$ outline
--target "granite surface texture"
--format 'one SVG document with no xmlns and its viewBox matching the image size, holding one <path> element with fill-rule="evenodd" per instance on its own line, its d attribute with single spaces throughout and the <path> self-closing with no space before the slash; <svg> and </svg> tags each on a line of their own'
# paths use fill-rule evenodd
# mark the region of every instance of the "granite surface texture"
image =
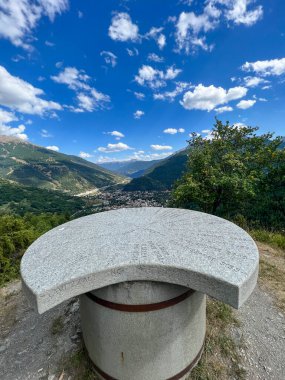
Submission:
<svg viewBox="0 0 285 380">
<path fill-rule="evenodd" d="M 254 289 L 257 280 L 259 255 L 257 247 L 251 237 L 243 230 L 231 222 L 208 214 L 187 210 L 186 209 L 154 208 L 121 209 L 92 215 L 72 221 L 56 228 L 41 237 L 29 247 L 22 260 L 21 269 L 23 284 L 27 294 L 41 314 L 71 297 L 110 285 L 128 281 L 157 281 L 181 285 L 199 291 L 238 308 L 244 303 Z"/>
</svg>

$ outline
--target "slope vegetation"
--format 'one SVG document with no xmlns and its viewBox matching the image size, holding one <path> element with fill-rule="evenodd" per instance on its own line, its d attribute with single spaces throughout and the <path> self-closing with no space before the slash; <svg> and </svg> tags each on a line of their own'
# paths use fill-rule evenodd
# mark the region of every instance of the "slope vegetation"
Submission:
<svg viewBox="0 0 285 380">
<path fill-rule="evenodd" d="M 109 186 L 124 182 L 124 177 L 115 174 L 95 164 L 75 156 L 71 156 L 49 150 L 39 146 L 13 138 L 0 136 L 0 178 L 24 185 L 43 189 L 58 190 L 75 194 L 90 190 Z"/>
<path fill-rule="evenodd" d="M 165 159 L 158 162 L 145 171 L 144 175 L 138 178 L 135 178 L 129 183 L 124 186 L 124 191 L 151 191 L 166 190 L 171 189 L 176 180 L 178 180 L 182 175 L 186 168 L 186 164 L 188 159 L 187 149 L 180 151 Z"/>
</svg>

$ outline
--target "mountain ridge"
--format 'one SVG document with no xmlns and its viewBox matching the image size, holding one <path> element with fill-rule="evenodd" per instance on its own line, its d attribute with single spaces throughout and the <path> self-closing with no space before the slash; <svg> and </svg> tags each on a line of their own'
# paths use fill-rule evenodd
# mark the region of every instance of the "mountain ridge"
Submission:
<svg viewBox="0 0 285 380">
<path fill-rule="evenodd" d="M 117 161 L 106 163 L 99 163 L 98 165 L 106 169 L 116 173 L 122 175 L 132 178 L 137 178 L 143 175 L 145 172 L 147 170 L 156 163 L 157 163 L 162 160 L 151 160 L 149 161 L 137 160 L 131 159 L 133 160 L 123 161 Z"/>
<path fill-rule="evenodd" d="M 0 136 L 0 178 L 2 178 L 22 185 L 65 192 L 72 194 L 76 194 L 95 189 L 114 185 L 126 182 L 126 178 L 120 175 L 111 172 L 91 162 L 76 156 L 53 151 L 26 141 L 12 137 Z"/>
<path fill-rule="evenodd" d="M 123 187 L 125 191 L 155 191 L 170 190 L 175 182 L 181 177 L 186 168 L 186 164 L 188 159 L 188 148 L 184 148 L 176 152 L 170 156 L 156 163 L 146 170 L 143 176 L 134 179 Z"/>
</svg>

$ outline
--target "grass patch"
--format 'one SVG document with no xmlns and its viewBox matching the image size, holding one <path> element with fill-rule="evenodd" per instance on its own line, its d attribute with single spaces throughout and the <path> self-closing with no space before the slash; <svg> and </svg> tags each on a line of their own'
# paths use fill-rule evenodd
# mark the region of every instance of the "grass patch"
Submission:
<svg viewBox="0 0 285 380">
<path fill-rule="evenodd" d="M 285 250 L 285 234 L 283 233 L 271 232 L 264 230 L 258 229 L 254 229 L 256 230 L 251 230 L 249 231 L 251 235 L 255 240 L 271 245 L 271 246 Z"/>
<path fill-rule="evenodd" d="M 285 312 L 285 251 L 279 248 L 275 248 L 271 245 L 258 242 L 257 244 L 259 249 L 260 257 L 259 283 L 266 291 L 270 293 L 275 301 L 276 305 Z"/>
<path fill-rule="evenodd" d="M 263 285 L 274 293 L 274 297 L 276 300 L 277 306 L 285 312 L 285 270 L 280 268 L 275 265 L 268 262 L 268 261 L 261 259 L 260 262 L 260 278 Z"/>
<path fill-rule="evenodd" d="M 62 379 L 69 379 L 71 374 L 73 380 L 98 380 L 98 379 L 92 369 L 92 364 L 85 349 L 82 346 L 78 351 L 74 352 L 71 356 L 63 359 L 60 365 L 61 370 L 61 374 L 65 373 L 66 377 L 64 375 Z"/>
<path fill-rule="evenodd" d="M 231 336 L 230 331 L 230 327 L 239 325 L 239 322 L 234 315 L 232 308 L 220 302 L 208 299 L 207 306 L 207 330 L 205 348 L 203 355 L 199 363 L 192 372 L 188 380 L 227 380 L 233 378 L 241 380 L 245 379 L 246 372 L 242 366 L 242 360 L 239 351 L 239 347 Z"/>
</svg>

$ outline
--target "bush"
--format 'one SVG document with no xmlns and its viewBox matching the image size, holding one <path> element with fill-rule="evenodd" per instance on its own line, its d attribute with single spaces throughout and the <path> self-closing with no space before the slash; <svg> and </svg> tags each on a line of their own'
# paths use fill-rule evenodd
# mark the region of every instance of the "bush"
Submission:
<svg viewBox="0 0 285 380">
<path fill-rule="evenodd" d="M 18 277 L 19 275 L 20 261 L 23 254 L 29 245 L 45 232 L 69 220 L 69 215 L 47 214 L 41 214 L 37 215 L 27 214 L 23 217 L 12 215 L 8 215 L 0 216 L 0 286 L 2 286 L 9 281 Z"/>
</svg>

